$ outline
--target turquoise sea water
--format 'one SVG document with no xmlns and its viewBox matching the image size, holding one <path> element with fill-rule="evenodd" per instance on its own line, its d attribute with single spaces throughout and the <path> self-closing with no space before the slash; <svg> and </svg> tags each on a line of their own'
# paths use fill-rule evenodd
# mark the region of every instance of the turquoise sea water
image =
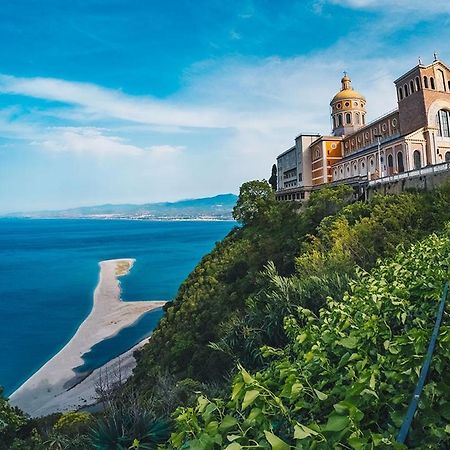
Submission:
<svg viewBox="0 0 450 450">
<path fill-rule="evenodd" d="M 205 254 L 236 225 L 232 222 L 163 222 L 112 220 L 45 220 L 1 219 L 0 227 L 0 385 L 4 386 L 7 395 L 12 392 L 67 343 L 91 309 L 94 289 L 98 281 L 99 269 L 98 262 L 105 259 L 122 258 L 135 258 L 136 262 L 130 274 L 121 279 L 124 300 L 169 300 L 174 297 L 180 284 Z M 141 338 L 148 328 L 153 328 L 162 312 L 155 312 L 139 322 L 133 329 L 124 330 L 118 335 L 95 346 L 84 357 L 86 368 L 91 369 L 130 347 Z"/>
</svg>

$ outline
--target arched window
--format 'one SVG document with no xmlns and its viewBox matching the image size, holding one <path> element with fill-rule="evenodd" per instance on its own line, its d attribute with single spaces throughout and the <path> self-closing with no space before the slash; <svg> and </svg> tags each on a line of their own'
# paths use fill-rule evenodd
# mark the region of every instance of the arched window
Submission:
<svg viewBox="0 0 450 450">
<path fill-rule="evenodd" d="M 414 169 L 420 169 L 422 165 L 421 162 L 421 155 L 420 151 L 416 150 L 415 150 L 413 154 L 414 165 Z"/>
<path fill-rule="evenodd" d="M 438 81 L 439 89 L 440 90 L 446 91 L 446 85 L 444 72 L 440 69 L 438 69 L 439 79 L 440 77 L 440 79 L 436 81 Z"/>
<path fill-rule="evenodd" d="M 430 77 L 430 83 L 431 89 L 435 90 L 433 89 L 435 89 L 435 85 L 434 78 L 432 77 Z"/>
<path fill-rule="evenodd" d="M 398 172 L 400 173 L 404 172 L 404 165 L 403 156 L 402 152 L 398 152 L 397 157 Z"/>
<path fill-rule="evenodd" d="M 405 96 L 406 98 L 409 94 L 408 85 L 406 84 L 404 86 L 404 90 Z"/>
<path fill-rule="evenodd" d="M 355 118 L 356 124 L 358 124 L 359 126 L 360 122 L 360 117 L 359 113 L 355 113 Z"/>
<path fill-rule="evenodd" d="M 339 114 L 338 117 L 338 126 L 341 127 L 343 125 L 342 114 Z"/>
<path fill-rule="evenodd" d="M 424 76 L 424 84 L 425 88 L 428 88 L 429 87 L 428 83 L 428 79 L 427 76 Z"/>
<path fill-rule="evenodd" d="M 393 156 L 390 154 L 389 154 L 387 159 L 388 163 L 388 174 L 391 175 L 392 175 L 393 171 Z"/>
<path fill-rule="evenodd" d="M 334 115 L 333 117 L 333 129 L 337 128 L 336 127 L 336 119 Z"/>
<path fill-rule="evenodd" d="M 403 98 L 403 91 L 402 87 L 399 87 L 398 91 L 399 93 L 399 99 L 402 100 Z"/>
<path fill-rule="evenodd" d="M 362 118 L 362 124 L 365 125 L 365 116 L 363 113 Z"/>
<path fill-rule="evenodd" d="M 448 89 L 450 92 L 450 80 L 448 80 Z"/>
<path fill-rule="evenodd" d="M 351 124 L 351 115 L 350 113 L 346 113 L 346 124 Z"/>
<path fill-rule="evenodd" d="M 420 89 L 420 81 L 419 77 L 416 77 L 415 80 L 416 86 L 416 90 L 419 91 Z"/>
<path fill-rule="evenodd" d="M 412 79 L 410 82 L 410 89 L 411 95 L 414 91 L 414 83 Z"/>
<path fill-rule="evenodd" d="M 450 151 L 448 151 L 447 153 L 446 151 L 445 157 L 445 161 L 448 163 L 450 163 Z"/>
<path fill-rule="evenodd" d="M 438 135 L 442 137 L 450 137 L 450 111 L 446 110 L 441 110 L 438 112 L 437 119 Z"/>
</svg>

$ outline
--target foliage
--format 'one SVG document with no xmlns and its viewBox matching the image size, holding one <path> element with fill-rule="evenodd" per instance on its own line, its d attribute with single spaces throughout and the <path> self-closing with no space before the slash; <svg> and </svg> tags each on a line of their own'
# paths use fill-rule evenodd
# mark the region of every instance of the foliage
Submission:
<svg viewBox="0 0 450 450">
<path fill-rule="evenodd" d="M 311 202 L 311 211 L 307 206 L 300 215 L 295 204 L 269 201 L 271 213 L 265 216 L 266 221 L 235 229 L 207 255 L 202 260 L 181 286 L 174 301 L 166 305 L 164 316 L 155 330 L 149 343 L 136 355 L 138 362 L 134 375 L 128 384 L 141 392 L 143 396 L 150 396 L 157 379 L 168 372 L 178 379 L 189 378 L 204 382 L 218 382 L 226 378 L 234 366 L 234 358 L 222 352 L 217 352 L 209 346 L 210 342 L 219 342 L 224 335 L 224 328 L 238 317 L 244 317 L 247 309 L 246 300 L 262 287 L 257 281 L 260 272 L 268 262 L 272 261 L 280 275 L 291 275 L 295 269 L 295 258 L 305 238 L 315 232 L 315 222 L 324 218 L 319 215 L 338 210 L 347 204 L 350 190 L 345 186 L 337 189 L 326 189 L 313 194 Z M 327 203 L 327 208 L 318 208 L 323 197 Z"/>
<path fill-rule="evenodd" d="M 379 263 L 370 274 L 359 269 L 348 293 L 341 299 L 329 297 L 317 316 L 307 308 L 298 307 L 296 313 L 285 318 L 285 327 L 289 340 L 285 348 L 265 348 L 264 353 L 271 361 L 267 368 L 253 375 L 242 367 L 234 380 L 230 397 L 211 401 L 201 396 L 196 407 L 180 408 L 176 415 L 176 429 L 171 438 L 171 448 L 225 449 L 236 450 L 249 447 L 282 450 L 292 448 L 305 449 L 352 448 L 356 450 L 374 448 L 404 448 L 394 441 L 414 388 L 431 333 L 443 284 L 449 278 L 450 232 L 440 236 L 433 235 L 407 250 L 400 250 L 394 259 Z M 450 444 L 449 424 L 450 420 L 450 381 L 447 376 L 450 366 L 450 326 L 447 321 L 441 327 L 431 371 L 409 439 L 408 448 L 448 448 Z"/>
<path fill-rule="evenodd" d="M 62 432 L 65 434 L 78 434 L 84 430 L 87 430 L 92 420 L 92 417 L 90 413 L 79 411 L 71 411 L 61 415 L 61 416 L 55 424 L 53 429 L 58 432 Z"/>
<path fill-rule="evenodd" d="M 156 420 L 149 414 L 144 411 L 140 411 L 136 415 L 135 411 L 119 411 L 114 414 L 111 414 L 98 420 L 94 427 L 91 438 L 93 447 L 99 450 L 123 450 L 134 449 L 151 450 L 156 449 L 158 445 L 166 442 L 170 432 L 170 427 L 169 422 L 162 420 Z"/>
<path fill-rule="evenodd" d="M 276 164 L 273 164 L 271 171 L 271 175 L 268 181 L 274 191 L 278 190 L 277 189 L 277 168 Z"/>
<path fill-rule="evenodd" d="M 243 184 L 240 189 L 239 197 L 236 205 L 233 210 L 233 218 L 244 225 L 249 225 L 255 223 L 259 223 L 267 221 L 274 212 L 276 202 L 274 193 L 272 188 L 268 182 L 264 180 L 263 181 L 255 180 Z"/>
<path fill-rule="evenodd" d="M 0 449 L 8 449 L 10 444 L 14 439 L 27 425 L 27 419 L 19 409 L 11 406 L 3 396 L 3 388 L 0 386 Z"/>
</svg>

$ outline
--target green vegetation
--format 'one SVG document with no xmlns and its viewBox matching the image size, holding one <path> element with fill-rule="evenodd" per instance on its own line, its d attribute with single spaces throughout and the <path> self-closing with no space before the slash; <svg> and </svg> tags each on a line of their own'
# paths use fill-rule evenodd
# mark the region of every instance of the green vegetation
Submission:
<svg viewBox="0 0 450 450">
<path fill-rule="evenodd" d="M 275 449 L 346 449 L 401 448 L 394 441 L 415 385 L 431 331 L 443 281 L 449 277 L 450 247 L 450 183 L 432 192 L 410 192 L 395 196 L 377 196 L 369 203 L 355 202 L 351 187 L 325 188 L 313 194 L 305 207 L 276 201 L 270 185 L 263 180 L 243 184 L 233 216 L 240 224 L 202 260 L 181 286 L 175 300 L 165 306 L 165 314 L 148 344 L 137 355 L 138 364 L 132 377 L 120 391 L 104 394 L 104 412 L 91 416 L 72 413 L 32 421 L 0 399 L 0 434 L 9 449 L 74 448 L 122 449 L 153 448 L 208 450 L 252 448 Z M 446 312 L 429 378 L 409 437 L 408 448 L 450 448 L 450 357 L 448 316 Z"/>
<path fill-rule="evenodd" d="M 407 250 L 401 250 L 394 259 L 379 263 L 370 273 L 359 270 L 342 299 L 329 297 L 317 315 L 310 310 L 300 306 L 283 320 L 288 342 L 283 348 L 263 347 L 262 352 L 268 363 L 267 367 L 253 375 L 242 367 L 233 382 L 230 395 L 223 399 L 209 400 L 201 395 L 195 407 L 180 408 L 176 415 L 177 427 L 171 438 L 172 448 L 225 449 L 262 448 L 281 450 L 292 448 L 310 449 L 351 448 L 356 450 L 370 448 L 403 448 L 394 441 L 415 386 L 430 336 L 443 284 L 449 278 L 450 248 L 450 230 L 441 236 L 433 235 Z M 450 327 L 448 323 L 441 327 L 438 346 L 433 359 L 433 369 L 421 400 L 421 406 L 410 434 L 410 445 L 419 448 L 450 448 L 450 380 L 447 375 L 450 368 Z M 272 274 L 267 280 L 270 289 L 283 299 L 288 281 Z"/>
</svg>

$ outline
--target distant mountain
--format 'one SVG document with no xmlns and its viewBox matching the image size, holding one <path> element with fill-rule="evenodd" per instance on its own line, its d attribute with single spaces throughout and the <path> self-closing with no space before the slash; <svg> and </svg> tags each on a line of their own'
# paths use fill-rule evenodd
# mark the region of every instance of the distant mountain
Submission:
<svg viewBox="0 0 450 450">
<path fill-rule="evenodd" d="M 190 199 L 173 202 L 152 203 L 139 205 L 131 204 L 108 204 L 51 211 L 22 212 L 10 214 L 4 217 L 37 218 L 90 218 L 113 219 L 120 218 L 150 220 L 189 220 L 187 219 L 204 220 L 210 219 L 219 220 L 227 220 L 232 218 L 232 210 L 235 205 L 237 200 L 237 196 L 233 194 L 222 194 L 213 197 Z"/>
</svg>

